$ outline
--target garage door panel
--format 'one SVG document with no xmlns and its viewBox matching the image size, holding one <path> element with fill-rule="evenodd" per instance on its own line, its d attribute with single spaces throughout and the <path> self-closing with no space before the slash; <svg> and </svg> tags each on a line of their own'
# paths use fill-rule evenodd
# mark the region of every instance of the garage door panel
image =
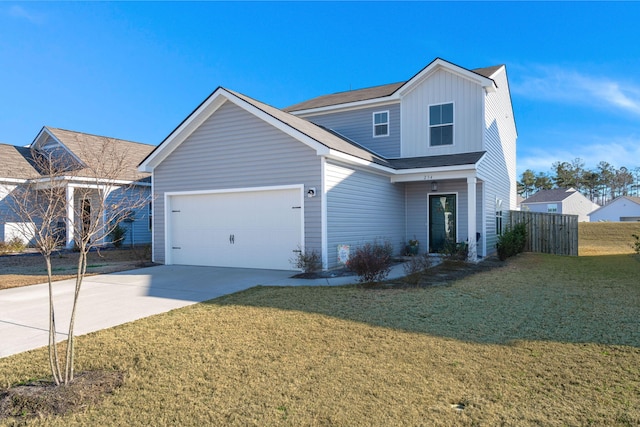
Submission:
<svg viewBox="0 0 640 427">
<path fill-rule="evenodd" d="M 302 226 L 301 191 L 296 189 L 255 191 L 171 196 L 169 246 L 172 264 L 201 265 L 276 269 L 291 269 L 290 261 L 296 248 L 302 244 Z"/>
</svg>

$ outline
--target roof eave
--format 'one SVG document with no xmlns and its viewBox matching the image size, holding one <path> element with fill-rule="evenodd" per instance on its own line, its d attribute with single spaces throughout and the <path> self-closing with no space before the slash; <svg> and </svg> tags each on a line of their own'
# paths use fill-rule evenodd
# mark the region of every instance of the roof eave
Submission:
<svg viewBox="0 0 640 427">
<path fill-rule="evenodd" d="M 397 90 L 396 94 L 402 96 L 409 92 L 421 82 L 440 69 L 444 69 L 480 84 L 487 92 L 495 92 L 497 88 L 495 81 L 470 70 L 447 61 L 440 58 L 437 58 L 429 64 L 410 79 L 402 86 Z"/>
<path fill-rule="evenodd" d="M 289 111 L 290 114 L 298 116 L 308 116 L 330 112 L 336 112 L 359 108 L 390 104 L 399 102 L 400 98 L 396 93 L 388 96 L 340 104 L 334 104 L 326 106 L 302 110 Z"/>
</svg>

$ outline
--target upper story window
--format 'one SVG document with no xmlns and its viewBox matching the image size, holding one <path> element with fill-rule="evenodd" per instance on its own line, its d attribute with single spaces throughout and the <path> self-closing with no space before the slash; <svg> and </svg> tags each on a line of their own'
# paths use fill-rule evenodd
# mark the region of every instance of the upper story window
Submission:
<svg viewBox="0 0 640 427">
<path fill-rule="evenodd" d="M 453 145 L 453 125 L 454 121 L 453 110 L 453 103 L 446 103 L 448 104 L 431 105 L 429 108 L 429 120 L 430 142 L 430 146 Z"/>
<path fill-rule="evenodd" d="M 373 136 L 376 137 L 389 136 L 389 111 L 384 111 L 380 112 L 373 112 Z"/>
</svg>

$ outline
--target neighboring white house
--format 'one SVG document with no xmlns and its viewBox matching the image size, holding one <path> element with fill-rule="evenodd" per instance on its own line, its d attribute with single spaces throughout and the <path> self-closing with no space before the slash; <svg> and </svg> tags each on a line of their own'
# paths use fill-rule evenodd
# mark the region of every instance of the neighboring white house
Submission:
<svg viewBox="0 0 640 427">
<path fill-rule="evenodd" d="M 615 199 L 606 205 L 594 211 L 589 215 L 592 222 L 602 221 L 621 222 L 633 222 L 640 221 L 640 197 L 620 196 Z"/>
<path fill-rule="evenodd" d="M 421 252 L 440 252 L 446 244 L 469 241 L 470 259 L 493 254 L 502 212 L 516 207 L 516 131 L 505 65 L 470 70 L 438 58 L 405 82 L 321 96 L 281 110 L 225 88 L 218 88 L 191 114 L 140 164 L 140 170 L 153 173 L 154 211 L 153 260 L 161 263 L 280 269 L 292 269 L 290 261 L 300 249 L 319 253 L 324 269 L 334 268 L 348 251 L 369 241 L 388 240 L 400 254 L 409 240 L 419 239 Z"/>
<path fill-rule="evenodd" d="M 79 212 L 89 214 L 98 192 L 94 190 L 99 186 L 109 185 L 108 204 L 124 200 L 128 193 L 135 192 L 138 200 L 142 197 L 150 199 L 150 174 L 138 171 L 137 166 L 155 147 L 150 145 L 48 127 L 43 127 L 31 144 L 25 148 L 6 144 L 0 144 L 0 241 L 7 241 L 15 237 L 28 241 L 28 230 L 32 228 L 32 224 L 25 224 L 10 206 L 13 192 L 19 187 L 27 184 L 52 185 L 46 176 L 46 171 L 40 170 L 35 158 L 55 159 L 55 165 L 64 165 L 63 173 L 56 177 L 55 184 L 64 188 L 66 195 L 66 214 L 61 217 L 56 225 L 64 235 L 64 245 L 72 248 L 74 244 L 74 225 L 82 219 L 77 218 Z M 122 225 L 127 229 L 125 236 L 125 244 L 151 243 L 151 202 L 145 208 L 135 210 Z M 118 167 L 118 176 L 100 176 L 100 167 L 107 171 L 113 163 L 122 161 Z"/>
<path fill-rule="evenodd" d="M 521 211 L 578 215 L 578 222 L 589 222 L 589 213 L 599 208 L 599 205 L 591 201 L 579 192 L 572 188 L 563 188 L 559 189 L 541 190 L 533 195 L 521 202 Z"/>
</svg>

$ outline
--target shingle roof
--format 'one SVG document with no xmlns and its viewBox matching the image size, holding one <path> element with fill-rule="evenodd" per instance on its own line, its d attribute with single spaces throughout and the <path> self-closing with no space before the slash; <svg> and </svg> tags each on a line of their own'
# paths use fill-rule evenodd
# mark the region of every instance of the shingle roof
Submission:
<svg viewBox="0 0 640 427">
<path fill-rule="evenodd" d="M 386 159 L 372 152 L 334 131 L 315 124 L 305 119 L 293 115 L 234 91 L 223 89 L 266 113 L 285 124 L 299 131 L 323 145 L 333 150 L 354 156 L 358 158 L 372 162 L 376 164 L 398 170 L 405 169 L 430 168 L 448 166 L 472 165 L 478 162 L 485 152 L 477 152 L 448 155 L 431 156 L 395 159 Z"/>
<path fill-rule="evenodd" d="M 333 105 L 355 102 L 384 97 L 392 95 L 398 89 L 407 82 L 400 82 L 398 83 L 388 84 L 361 89 L 336 93 L 317 97 L 282 109 L 286 112 L 310 109 Z"/>
<path fill-rule="evenodd" d="M 122 172 L 117 178 L 125 180 L 144 180 L 150 177 L 149 173 L 138 171 L 137 166 L 155 147 L 151 145 L 101 136 L 72 131 L 56 128 L 46 127 L 50 134 L 63 144 L 86 165 L 95 170 L 118 161 L 122 159 L 123 163 L 121 167 Z M 86 175 L 91 176 L 95 173 L 87 171 Z M 82 170 L 76 172 L 79 176 L 83 175 Z M 106 159 L 110 154 L 113 159 Z"/>
<path fill-rule="evenodd" d="M 531 203 L 560 202 L 564 200 L 577 192 L 572 188 L 561 188 L 559 189 L 541 190 L 537 192 L 533 195 L 526 199 L 522 203 L 524 204 Z"/>
<path fill-rule="evenodd" d="M 384 165 L 389 165 L 386 160 L 372 152 L 357 146 L 343 137 L 311 122 L 293 115 L 261 102 L 240 93 L 226 89 L 225 90 L 282 122 L 304 134 L 321 144 L 331 149 L 369 161 Z"/>
<path fill-rule="evenodd" d="M 377 86 L 367 88 L 324 95 L 307 100 L 285 108 L 282 110 L 290 112 L 318 108 L 354 102 L 362 101 L 390 96 L 406 83 L 407 81 Z M 497 65 L 488 67 L 469 70 L 486 78 L 490 78 L 503 65 Z"/>
<path fill-rule="evenodd" d="M 0 144 L 0 181 L 2 178 L 25 179 L 38 177 L 39 175 L 32 162 L 30 150 L 28 147 L 21 147 L 5 144 Z"/>
<path fill-rule="evenodd" d="M 393 159 L 387 160 L 394 169 L 410 169 L 423 168 L 444 167 L 453 166 L 472 165 L 477 163 L 485 153 L 485 151 L 475 152 L 457 154 L 419 157 Z"/>
</svg>

